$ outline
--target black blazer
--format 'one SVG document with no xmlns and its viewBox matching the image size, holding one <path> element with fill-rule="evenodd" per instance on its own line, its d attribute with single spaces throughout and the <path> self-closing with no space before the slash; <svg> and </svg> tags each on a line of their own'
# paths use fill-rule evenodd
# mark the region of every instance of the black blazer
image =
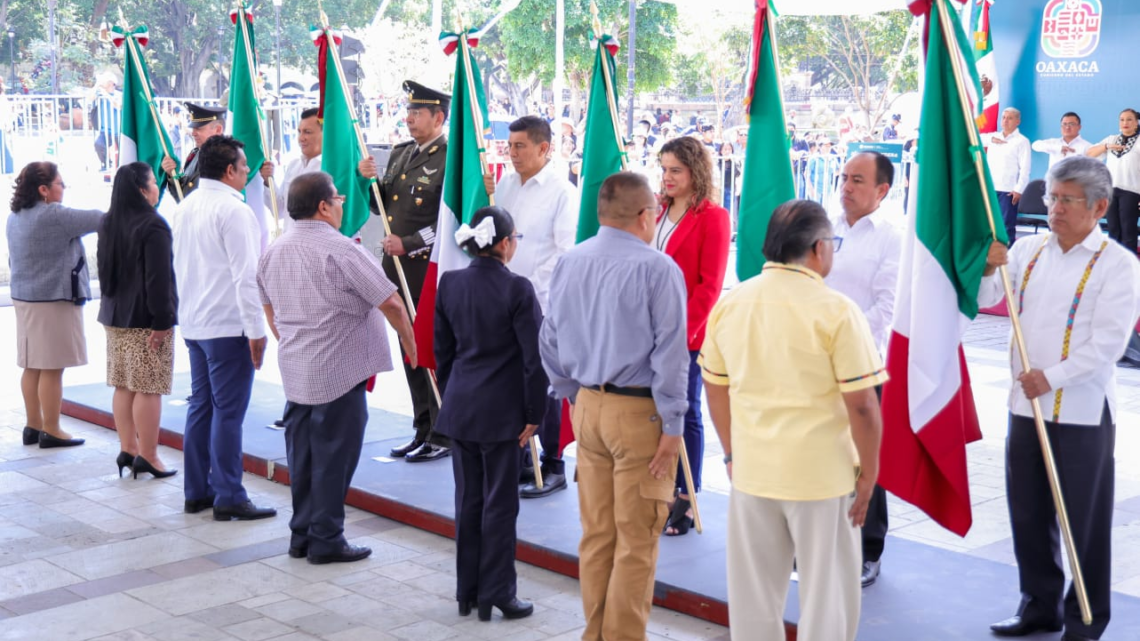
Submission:
<svg viewBox="0 0 1140 641">
<path fill-rule="evenodd" d="M 512 273 L 495 258 L 476 258 L 468 268 L 445 273 L 441 278 L 436 296 L 434 332 L 434 349 L 442 404 L 434 431 L 455 439 L 477 442 L 499 442 L 517 439 L 526 424 L 538 424 L 544 412 L 548 380 L 541 363 L 538 338 L 542 315 L 532 284 L 525 278 Z"/>
<path fill-rule="evenodd" d="M 118 256 L 111 256 L 106 228 L 109 217 L 105 217 L 100 225 L 97 249 L 97 260 L 102 299 L 98 319 L 101 324 L 118 328 L 147 328 L 160 331 L 172 328 L 177 322 L 176 314 L 178 303 L 172 260 L 172 232 L 166 221 L 156 213 L 141 216 L 127 233 L 127 242 L 116 249 Z"/>
</svg>

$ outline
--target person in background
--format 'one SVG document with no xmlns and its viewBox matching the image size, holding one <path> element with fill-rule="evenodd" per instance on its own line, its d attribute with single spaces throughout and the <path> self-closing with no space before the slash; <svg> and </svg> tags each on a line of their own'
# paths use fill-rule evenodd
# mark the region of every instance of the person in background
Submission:
<svg viewBox="0 0 1140 641">
<path fill-rule="evenodd" d="M 729 251 L 730 222 L 727 210 L 713 202 L 715 196 L 711 158 L 706 146 L 693 137 L 683 137 L 667 143 L 659 154 L 663 173 L 663 188 L 660 211 L 657 218 L 653 246 L 671 257 L 681 269 L 686 284 L 686 339 L 689 356 L 686 398 L 688 402 L 683 434 L 693 479 L 693 487 L 689 487 L 679 467 L 677 471 L 677 497 L 672 505 L 664 533 L 668 536 L 685 535 L 693 524 L 691 505 L 692 494 L 700 491 L 704 444 L 704 434 L 701 413 L 701 373 L 696 361 L 705 336 L 705 326 L 709 313 L 721 294 Z"/>
<path fill-rule="evenodd" d="M 123 468 L 130 467 L 136 479 L 141 471 L 160 479 L 177 473 L 167 469 L 157 454 L 163 396 L 171 394 L 174 356 L 173 328 L 177 321 L 177 297 L 173 270 L 172 233 L 168 224 L 155 210 L 160 195 L 151 166 L 138 161 L 120 167 L 115 177 L 109 210 L 99 230 L 97 256 L 101 301 L 98 319 L 105 329 L 107 345 L 107 384 L 115 389 L 112 402 L 113 416 L 121 447 L 116 463 L 121 477 Z"/>
<path fill-rule="evenodd" d="M 463 224 L 453 239 L 474 259 L 466 269 L 447 271 L 440 280 L 435 310 L 434 344 L 439 384 L 443 400 L 436 429 L 452 439 L 455 485 L 457 596 L 461 616 L 477 606 L 480 621 L 489 621 L 495 607 L 508 619 L 524 618 L 534 612 L 533 604 L 517 598 L 517 579 L 515 567 L 516 525 L 519 509 L 518 479 L 521 450 L 525 450 L 546 410 L 548 382 L 539 353 L 538 336 L 543 314 L 531 280 L 507 269 L 521 242 L 510 213 L 499 207 L 486 207 L 474 212 L 470 226 Z M 533 117 L 530 126 L 550 127 L 543 118 Z"/>
<path fill-rule="evenodd" d="M 850 299 L 824 285 L 839 243 L 823 208 L 815 202 L 796 200 L 781 204 L 773 213 L 762 250 L 767 262 L 760 273 L 723 296 L 711 313 L 700 358 L 711 417 L 720 438 L 732 488 L 729 501 L 726 551 L 730 633 L 734 641 L 784 638 L 784 604 L 794 562 L 799 574 L 800 617 L 798 627 L 800 641 L 855 641 L 861 608 L 859 536 L 878 474 L 882 424 L 875 387 L 888 379 L 863 313 Z"/>
<path fill-rule="evenodd" d="M 897 114 L 892 114 L 890 123 L 882 130 L 882 141 L 895 141 L 900 137 L 897 129 L 901 121 L 901 115 Z"/>
<path fill-rule="evenodd" d="M 1018 129 L 1021 119 L 1020 113 L 1017 109 L 1010 107 L 1003 110 L 1001 116 L 1001 131 L 988 135 L 987 153 L 992 176 L 1008 238 L 1010 245 L 1016 240 L 1017 206 L 1021 196 L 1029 182 L 1031 163 L 1031 149 L 1029 141 Z"/>
<path fill-rule="evenodd" d="M 1138 239 L 1137 224 L 1140 213 L 1140 150 L 1133 149 L 1140 132 L 1140 112 L 1129 108 L 1122 111 L 1119 117 L 1119 134 L 1110 135 L 1100 142 L 1089 147 L 1086 154 L 1095 158 L 1105 156 L 1108 169 L 1112 178 L 1113 194 L 1105 214 L 1109 237 L 1120 243 L 1131 253 L 1136 253 Z"/>
<path fill-rule="evenodd" d="M 22 436 L 24 445 L 39 444 L 40 449 L 81 445 L 85 439 L 74 438 L 60 427 L 63 369 L 87 364 L 87 354 L 82 307 L 91 296 L 86 254 L 81 238 L 97 230 L 104 216 L 102 211 L 73 209 L 62 205 L 65 184 L 56 164 L 48 162 L 32 162 L 23 168 L 15 181 L 6 228 L 10 271 L 10 292 L 16 316 L 17 365 L 22 368 L 21 387 L 26 413 L 26 423 Z"/>
<path fill-rule="evenodd" d="M 100 171 L 108 171 L 116 165 L 119 139 L 120 113 L 122 102 L 122 94 L 117 90 L 115 77 L 110 72 L 99 76 L 91 98 L 90 122 L 93 128 L 98 132 L 94 141 L 94 148 L 100 162 Z"/>
<path fill-rule="evenodd" d="M 302 110 L 297 128 L 297 139 L 301 153 L 300 157 L 294 159 L 286 166 L 283 178 L 277 190 L 277 210 L 283 221 L 283 231 L 288 231 L 293 223 L 293 217 L 288 214 L 288 194 L 293 180 L 303 174 L 321 171 L 323 144 L 323 123 L 318 117 L 319 110 L 315 108 Z M 270 207 L 270 192 L 265 190 L 266 207 Z M 272 164 L 268 162 L 266 164 L 272 173 Z"/>
<path fill-rule="evenodd" d="M 1044 139 L 1033 142 L 1031 146 L 1033 151 L 1045 153 L 1049 156 L 1049 168 L 1053 167 L 1059 161 L 1067 157 L 1075 155 L 1084 155 L 1092 144 L 1080 136 L 1081 122 L 1079 115 L 1074 112 L 1067 112 L 1062 116 L 1060 124 L 1061 128 L 1061 136 L 1057 138 Z"/>
</svg>

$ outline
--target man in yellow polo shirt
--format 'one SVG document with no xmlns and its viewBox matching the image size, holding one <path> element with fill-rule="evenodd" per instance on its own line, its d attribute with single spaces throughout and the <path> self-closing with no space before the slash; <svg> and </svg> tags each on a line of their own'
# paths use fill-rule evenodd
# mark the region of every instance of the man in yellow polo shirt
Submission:
<svg viewBox="0 0 1140 641">
<path fill-rule="evenodd" d="M 860 531 L 877 477 L 882 423 L 874 387 L 888 380 L 865 317 L 855 303 L 822 282 L 841 246 L 821 205 L 801 200 L 782 204 L 772 215 L 763 249 L 767 263 L 760 275 L 743 283 L 721 299 L 711 313 L 701 359 L 711 417 L 723 447 L 732 484 L 727 531 L 727 568 L 730 630 L 733 640 L 775 641 L 784 639 L 783 612 L 794 558 L 798 565 L 801 612 L 798 630 L 799 641 L 854 641 L 861 604 L 861 562 Z"/>
</svg>

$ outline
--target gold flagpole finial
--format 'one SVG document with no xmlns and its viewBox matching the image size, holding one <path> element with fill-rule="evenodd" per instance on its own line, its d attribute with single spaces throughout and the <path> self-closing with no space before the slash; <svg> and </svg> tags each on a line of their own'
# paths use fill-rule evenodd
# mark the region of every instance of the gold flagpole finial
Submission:
<svg viewBox="0 0 1140 641">
<path fill-rule="evenodd" d="M 594 31 L 595 37 L 600 39 L 602 35 L 602 30 L 597 6 L 595 2 L 591 0 L 590 7 L 590 11 L 592 19 L 592 26 Z"/>
</svg>

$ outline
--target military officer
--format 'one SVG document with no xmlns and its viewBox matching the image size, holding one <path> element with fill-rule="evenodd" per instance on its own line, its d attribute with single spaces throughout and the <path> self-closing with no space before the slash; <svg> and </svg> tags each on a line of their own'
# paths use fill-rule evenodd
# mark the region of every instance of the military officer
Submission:
<svg viewBox="0 0 1140 641">
<path fill-rule="evenodd" d="M 195 143 L 195 148 L 187 155 L 181 178 L 176 178 L 180 182 L 183 197 L 198 187 L 199 175 L 197 158 L 198 150 L 210 137 L 223 134 L 225 129 L 225 108 L 213 106 L 203 106 L 188 102 L 184 103 L 188 110 L 189 118 L 188 125 L 191 137 Z M 178 168 L 173 158 L 165 156 L 160 167 L 173 179 L 167 183 L 167 187 L 171 194 L 177 198 L 177 191 L 174 186 L 173 181 Z"/>
<path fill-rule="evenodd" d="M 384 258 L 383 266 L 388 278 L 399 285 L 394 259 L 399 256 L 414 305 L 418 304 L 433 247 L 442 193 L 443 175 L 447 153 L 447 140 L 443 130 L 450 102 L 449 95 L 409 80 L 402 83 L 407 96 L 406 126 L 413 139 L 393 147 L 387 171 L 380 181 L 379 189 L 391 232 L 383 241 Z M 421 462 L 439 459 L 450 454 L 450 443 L 447 438 L 433 433 L 438 410 L 428 370 L 404 364 L 413 403 L 415 436 L 410 442 L 390 450 L 393 457 L 403 457 L 409 462 Z M 362 176 L 373 178 L 378 174 L 375 162 L 369 157 L 359 164 Z"/>
</svg>

